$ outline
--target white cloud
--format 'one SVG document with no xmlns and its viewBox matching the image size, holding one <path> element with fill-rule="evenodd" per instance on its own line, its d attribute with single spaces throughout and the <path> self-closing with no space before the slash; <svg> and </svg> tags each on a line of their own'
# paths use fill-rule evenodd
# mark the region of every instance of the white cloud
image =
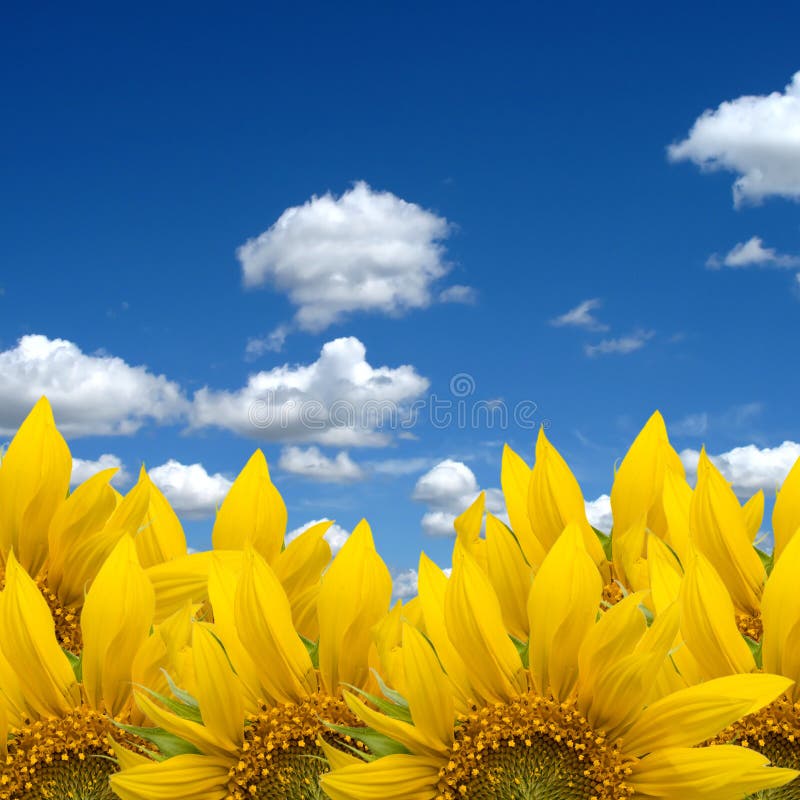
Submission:
<svg viewBox="0 0 800 800">
<path fill-rule="evenodd" d="M 252 361 L 267 352 L 280 352 L 283 348 L 287 337 L 290 331 L 290 326 L 282 323 L 266 336 L 260 337 L 253 337 L 248 339 L 245 350 L 245 358 Z"/>
<path fill-rule="evenodd" d="M 583 328 L 592 331 L 605 331 L 609 329 L 608 325 L 600 322 L 592 312 L 602 306 L 602 301 L 598 298 L 592 298 L 584 301 L 575 307 L 550 321 L 552 325 L 558 327 L 562 327 L 566 326 Z"/>
<path fill-rule="evenodd" d="M 316 445 L 306 448 L 291 446 L 283 449 L 279 461 L 279 467 L 287 472 L 323 482 L 343 483 L 361 480 L 365 477 L 365 473 L 359 465 L 352 461 L 347 452 L 340 452 L 333 458 L 325 456 Z"/>
<path fill-rule="evenodd" d="M 454 285 L 442 290 L 439 294 L 439 301 L 445 303 L 449 303 L 472 304 L 476 303 L 478 298 L 477 291 L 474 287 L 463 285 Z"/>
<path fill-rule="evenodd" d="M 339 551 L 346 541 L 350 533 L 340 526 L 334 523 L 330 527 L 325 533 L 324 538 L 328 543 L 331 548 L 333 556 Z M 311 527 L 327 520 L 323 519 L 312 520 L 287 533 L 285 540 L 287 545 Z"/>
<path fill-rule="evenodd" d="M 233 482 L 219 473 L 209 474 L 200 463 L 185 465 L 171 458 L 164 464 L 148 470 L 149 477 L 163 493 L 178 515 L 191 519 L 199 519 L 213 515 L 222 502 Z"/>
<path fill-rule="evenodd" d="M 734 203 L 738 206 L 745 202 L 759 203 L 766 197 L 773 195 L 800 200 L 800 72 L 797 72 L 783 93 L 775 92 L 765 96 L 744 96 L 720 104 L 716 110 L 706 110 L 695 122 L 686 139 L 667 148 L 672 161 L 690 160 L 705 170 L 726 170 L 738 174 L 733 187 Z"/>
<path fill-rule="evenodd" d="M 604 355 L 615 354 L 626 355 L 636 351 L 644 347 L 649 340 L 655 335 L 655 331 L 643 330 L 636 330 L 631 335 L 615 338 L 605 339 L 594 345 L 585 345 L 585 353 L 590 357 L 594 357 L 598 355 Z"/>
<path fill-rule="evenodd" d="M 373 367 L 365 359 L 366 347 L 355 337 L 332 340 L 323 346 L 319 359 L 308 365 L 285 365 L 250 375 L 246 386 L 236 391 L 217 391 L 206 387 L 195 393 L 190 424 L 195 428 L 215 426 L 255 438 L 270 441 L 312 442 L 332 446 L 378 446 L 386 444 L 391 436 L 378 428 L 397 428 L 407 409 L 407 404 L 427 392 L 429 382 L 410 365 Z"/>
<path fill-rule="evenodd" d="M 670 423 L 668 428 L 671 435 L 678 436 L 700 436 L 706 433 L 709 428 L 709 415 L 706 411 L 687 415 L 674 423 Z"/>
<path fill-rule="evenodd" d="M 102 454 L 95 460 L 73 457 L 70 485 L 75 486 L 87 480 L 100 471 L 116 467 L 119 471 L 113 476 L 111 481 L 114 485 L 119 486 L 127 484 L 131 478 L 130 474 L 126 471 L 120 458 L 112 454 Z"/>
<path fill-rule="evenodd" d="M 412 474 L 419 472 L 432 466 L 433 460 L 429 458 L 421 457 L 386 459 L 375 461 L 366 462 L 365 466 L 372 471 L 378 474 L 396 476 Z"/>
<path fill-rule="evenodd" d="M 405 600 L 409 600 L 418 594 L 418 572 L 414 569 L 409 569 L 396 574 L 393 578 L 393 596 L 398 599 Z"/>
<path fill-rule="evenodd" d="M 187 404 L 177 384 L 149 371 L 143 366 L 130 366 L 123 359 L 107 355 L 86 355 L 75 344 L 63 339 L 50 339 L 42 335 L 25 335 L 13 348 L 0 352 L 0 435 L 12 435 L 38 399 L 45 394 L 52 404 L 57 424 L 64 435 L 72 438 L 89 435 L 127 435 L 135 433 L 145 422 L 167 423 L 178 419 L 185 411 Z"/>
<path fill-rule="evenodd" d="M 432 285 L 448 272 L 442 242 L 449 234 L 450 227 L 446 219 L 387 192 L 374 191 L 365 182 L 358 182 L 338 198 L 329 193 L 313 197 L 303 205 L 286 209 L 269 229 L 238 248 L 237 255 L 242 267 L 244 284 L 250 288 L 267 284 L 286 294 L 297 309 L 294 321 L 304 330 L 315 332 L 323 330 L 353 311 L 369 311 L 397 315 L 410 309 L 427 307 L 433 300 Z"/>
<path fill-rule="evenodd" d="M 422 518 L 422 527 L 428 535 L 443 536 L 455 535 L 453 524 L 456 517 L 465 511 L 475 499 L 480 491 L 476 477 L 470 468 L 462 462 L 449 459 L 444 459 L 419 478 L 415 487 L 411 498 L 418 502 L 425 503 L 429 509 Z M 506 521 L 505 506 L 502 494 L 498 488 L 486 489 L 486 509 Z"/>
<path fill-rule="evenodd" d="M 593 527 L 605 533 L 610 533 L 613 522 L 610 500 L 610 496 L 604 493 L 594 500 L 589 501 L 585 501 L 585 507 L 588 520 Z"/>
<path fill-rule="evenodd" d="M 717 253 L 711 255 L 705 265 L 711 269 L 718 269 L 724 266 L 735 268 L 746 268 L 751 266 L 764 267 L 790 268 L 800 266 L 800 257 L 791 255 L 778 253 L 775 248 L 765 247 L 762 239 L 756 235 L 745 242 L 736 244 L 722 259 Z"/>
<path fill-rule="evenodd" d="M 774 492 L 780 485 L 800 455 L 800 443 L 786 441 L 775 447 L 760 448 L 752 444 L 736 448 L 718 455 L 709 455 L 712 462 L 731 483 L 736 494 L 742 497 L 749 497 L 760 489 L 768 493 Z M 700 452 L 692 449 L 681 450 L 680 456 L 690 476 L 696 476 Z"/>
</svg>

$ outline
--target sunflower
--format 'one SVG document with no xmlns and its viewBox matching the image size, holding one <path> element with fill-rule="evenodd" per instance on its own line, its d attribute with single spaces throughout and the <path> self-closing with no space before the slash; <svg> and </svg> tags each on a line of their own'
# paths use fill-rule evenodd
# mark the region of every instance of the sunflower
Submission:
<svg viewBox="0 0 800 800">
<path fill-rule="evenodd" d="M 157 600 L 157 619 L 162 619 L 190 602 L 201 603 L 208 600 L 208 584 L 213 562 L 224 559 L 236 570 L 241 563 L 243 550 L 248 547 L 259 553 L 276 573 L 290 599 L 295 627 L 305 638 L 316 639 L 319 633 L 316 617 L 316 603 L 320 588 L 320 577 L 331 558 L 331 549 L 323 537 L 333 521 L 325 521 L 312 526 L 286 546 L 285 541 L 287 522 L 286 506 L 279 492 L 272 482 L 266 460 L 261 450 L 256 450 L 235 480 L 218 511 L 212 533 L 213 550 L 195 553 L 154 565 L 147 572 L 155 588 Z"/>
<path fill-rule="evenodd" d="M 141 565 L 147 567 L 186 554 L 186 543 L 180 523 L 164 497 L 142 469 L 138 482 L 123 499 L 109 483 L 117 469 L 100 471 L 69 494 L 72 459 L 67 444 L 57 429 L 49 402 L 43 397 L 38 402 L 18 430 L 0 464 L 0 584 L 12 552 L 20 565 L 37 583 L 51 610 L 60 644 L 75 655 L 81 648 L 80 614 L 85 593 L 113 548 L 126 535 L 134 536 Z"/>
<path fill-rule="evenodd" d="M 370 728 L 398 743 L 394 753 L 365 763 L 349 763 L 322 777 L 323 790 L 334 800 L 474 800 L 539 798 L 615 800 L 626 797 L 686 798 L 694 796 L 722 800 L 785 784 L 796 777 L 796 771 L 767 766 L 767 759 L 754 751 L 730 745 L 707 749 L 694 747 L 746 714 L 761 708 L 787 689 L 789 680 L 771 675 L 728 676 L 659 697 L 651 679 L 666 658 L 677 631 L 679 611 L 676 606 L 648 627 L 637 595 L 631 595 L 597 618 L 602 582 L 592 558 L 587 554 L 580 525 L 569 525 L 550 550 L 534 580 L 528 604 L 531 634 L 526 657 L 506 634 L 500 604 L 484 571 L 467 552 L 458 554 L 444 596 L 444 623 L 449 638 L 461 657 L 469 683 L 460 692 L 472 698 L 470 708 L 459 713 L 452 688 L 461 678 L 443 671 L 438 656 L 422 636 L 407 626 L 404 641 L 408 717 L 380 713 L 352 694 L 347 703 Z"/>
<path fill-rule="evenodd" d="M 279 798 L 302 800 L 320 798 L 319 777 L 328 769 L 321 738 L 336 739 L 320 720 L 347 726 L 357 723 L 341 697 L 341 684 L 373 689 L 370 663 L 377 664 L 371 629 L 387 616 L 392 578 L 375 550 L 369 526 L 363 521 L 353 532 L 324 576 L 318 599 L 319 642 L 304 642 L 294 628 L 291 603 L 277 575 L 262 555 L 251 548 L 245 549 L 241 567 L 223 558 L 214 559 L 209 578 L 209 592 L 214 612 L 214 625 L 195 623 L 193 636 L 196 718 L 188 718 L 159 705 L 144 692 L 136 695 L 142 711 L 160 727 L 187 742 L 187 750 L 164 761 L 127 768 L 110 779 L 113 789 L 124 800 L 231 800 Z"/>
<path fill-rule="evenodd" d="M 127 535 L 121 539 L 99 571 L 86 596 L 81 615 L 83 646 L 81 660 L 70 659 L 59 646 L 51 613 L 35 582 L 11 554 L 6 564 L 5 587 L 0 596 L 0 748 L 4 760 L 0 769 L 0 800 L 61 800 L 68 797 L 84 800 L 112 800 L 108 777 L 115 769 L 115 748 L 129 761 L 138 757 L 114 746 L 111 737 L 127 740 L 113 722 L 131 722 L 132 701 L 131 692 L 132 666 L 150 633 L 154 604 L 153 591 L 139 563 L 135 543 Z"/>
<path fill-rule="evenodd" d="M 768 706 L 733 723 L 713 739 L 715 743 L 737 743 L 767 757 L 775 765 L 795 769 L 800 768 L 800 690 L 797 683 L 800 678 L 800 599 L 797 592 L 797 576 L 800 572 L 800 536 L 796 535 L 786 545 L 765 586 L 760 605 L 760 618 L 763 634 L 759 643 L 743 636 L 737 623 L 737 610 L 726 585 L 709 560 L 700 553 L 695 553 L 677 587 L 682 604 L 681 634 L 691 665 L 682 675 L 687 683 L 722 676 L 736 676 L 763 671 L 784 676 L 795 683 Z M 800 796 L 800 779 L 758 796 L 778 800 L 798 800 Z M 663 585 L 664 573 L 655 571 L 654 591 L 676 594 L 674 581 L 669 589 Z"/>
</svg>

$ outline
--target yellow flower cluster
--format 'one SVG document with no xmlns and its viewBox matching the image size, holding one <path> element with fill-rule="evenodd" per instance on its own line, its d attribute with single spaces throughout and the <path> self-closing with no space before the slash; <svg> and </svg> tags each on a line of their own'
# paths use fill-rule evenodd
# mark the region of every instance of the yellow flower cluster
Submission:
<svg viewBox="0 0 800 800">
<path fill-rule="evenodd" d="M 794 466 L 777 495 L 772 521 L 775 549 L 768 555 L 754 544 L 765 512 L 762 492 L 742 504 L 711 460 L 702 452 L 693 489 L 658 413 L 647 422 L 616 471 L 611 497 L 614 527 L 609 537 L 591 528 L 579 485 L 561 455 L 540 432 L 533 468 L 507 447 L 503 453 L 501 479 L 509 524 L 484 511 L 483 495 L 456 520 L 451 575 L 421 554 L 416 598 L 392 605 L 392 581 L 363 520 L 334 558 L 324 536 L 331 523 L 320 523 L 286 544 L 287 511 L 260 450 L 247 462 L 217 513 L 210 552 L 189 553 L 178 517 L 144 470 L 124 497 L 111 486 L 114 469 L 100 472 L 70 492 L 71 455 L 43 398 L 21 426 L 0 462 L 0 800 L 556 800 L 800 798 L 800 464 Z"/>
</svg>

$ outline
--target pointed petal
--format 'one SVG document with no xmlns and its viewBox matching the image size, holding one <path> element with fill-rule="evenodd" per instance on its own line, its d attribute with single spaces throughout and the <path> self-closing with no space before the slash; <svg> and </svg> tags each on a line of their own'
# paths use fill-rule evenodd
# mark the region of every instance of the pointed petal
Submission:
<svg viewBox="0 0 800 800">
<path fill-rule="evenodd" d="M 336 770 L 321 777 L 321 785 L 330 800 L 435 800 L 439 769 L 442 765 L 441 760 L 411 755 L 397 754 L 383 757 L 371 762 Z"/>
<path fill-rule="evenodd" d="M 756 712 L 785 692 L 792 682 L 780 676 L 762 674 L 728 676 L 715 679 L 677 691 L 649 705 L 623 737 L 626 752 L 641 755 L 666 747 L 692 747 L 712 738 L 729 725 L 742 717 Z"/>
<path fill-rule="evenodd" d="M 781 486 L 776 498 L 772 516 L 772 523 L 774 535 L 774 557 L 777 562 L 789 542 L 800 527 L 800 458 L 798 458 Z"/>
<path fill-rule="evenodd" d="M 501 473 L 501 485 L 512 530 L 517 538 L 528 562 L 534 568 L 538 568 L 544 559 L 546 552 L 540 541 L 535 536 L 528 517 L 528 488 L 530 480 L 531 469 L 519 455 L 506 444 L 503 450 Z"/>
<path fill-rule="evenodd" d="M 372 645 L 371 629 L 388 612 L 392 591 L 392 581 L 388 569 L 376 551 L 371 531 L 366 521 L 362 520 L 356 527 L 324 575 L 318 601 L 319 637 L 319 669 L 323 685 L 329 693 L 335 695 L 339 693 L 341 682 L 364 688 L 370 678 L 367 655 Z"/>
<path fill-rule="evenodd" d="M 149 482 L 149 505 L 139 533 L 135 539 L 141 565 L 146 568 L 150 566 L 187 555 L 186 539 L 179 519 L 159 488 L 152 482 L 143 466 L 138 480 Z"/>
<path fill-rule="evenodd" d="M 756 537 L 760 529 L 764 514 L 764 490 L 760 490 L 746 502 L 743 507 L 746 529 L 751 542 L 755 542 Z"/>
<path fill-rule="evenodd" d="M 287 516 L 286 508 L 280 494 L 271 481 L 266 460 L 261 450 L 256 450 L 231 487 L 217 514 L 212 534 L 213 548 L 219 550 L 241 550 L 248 546 L 252 547 L 271 564 L 281 551 L 286 530 Z"/>
<path fill-rule="evenodd" d="M 564 699 L 572 690 L 578 677 L 578 653 L 584 639 L 595 623 L 602 593 L 602 580 L 586 550 L 580 527 L 569 525 L 550 551 L 534 579 L 528 602 L 530 626 L 529 663 L 533 682 L 541 694 L 551 691 L 557 699 Z"/>
<path fill-rule="evenodd" d="M 448 636 L 461 655 L 468 672 L 470 684 L 486 702 L 505 702 L 527 690 L 527 683 L 518 652 L 506 633 L 499 602 L 484 571 L 468 553 L 462 552 L 460 558 L 454 556 L 453 572 L 446 589 L 444 612 Z"/>
<path fill-rule="evenodd" d="M 66 443 L 56 427 L 51 408 L 46 398 L 42 397 L 22 423 L 3 456 L 0 472 L 0 559 L 5 560 L 12 549 L 19 562 L 32 577 L 37 577 L 45 563 L 48 551 L 48 530 L 52 517 L 67 495 L 71 475 L 72 459 Z"/>
<path fill-rule="evenodd" d="M 66 656 L 59 646 L 55 636 L 55 628 L 49 607 L 33 580 L 10 553 L 6 566 L 5 588 L 0 594 L 0 645 L 7 660 L 14 670 L 27 702 L 39 716 L 61 716 L 72 708 L 79 701 L 79 691 L 72 668 Z"/>
<path fill-rule="evenodd" d="M 223 800 L 227 793 L 228 772 L 232 764 L 228 759 L 188 754 L 175 756 L 159 763 L 151 763 L 127 769 L 110 777 L 111 788 L 123 800 Z"/>
</svg>

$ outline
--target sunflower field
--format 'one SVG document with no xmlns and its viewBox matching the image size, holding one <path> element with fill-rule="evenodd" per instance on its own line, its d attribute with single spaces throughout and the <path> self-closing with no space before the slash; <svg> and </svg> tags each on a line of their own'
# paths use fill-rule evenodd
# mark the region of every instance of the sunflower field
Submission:
<svg viewBox="0 0 800 800">
<path fill-rule="evenodd" d="M 18 430 L 0 462 L 0 800 L 453 800 L 800 799 L 800 519 L 800 461 L 778 491 L 771 522 L 773 549 L 761 549 L 765 498 L 760 492 L 743 504 L 704 452 L 692 487 L 658 412 L 649 419 L 616 469 L 611 495 L 613 530 L 608 536 L 590 527 L 580 486 L 554 445 L 540 431 L 533 466 L 506 446 L 500 461 L 508 523 L 485 512 L 483 494 L 456 519 L 451 572 L 420 554 L 417 597 L 392 604 L 392 579 L 365 520 L 358 524 L 334 558 L 324 536 L 331 522 L 318 523 L 287 544 L 287 510 L 260 450 L 250 458 L 217 511 L 210 551 L 189 552 L 179 518 L 144 469 L 124 497 L 110 483 L 114 470 L 100 471 L 70 492 L 72 457 L 43 397 Z"/>
</svg>

